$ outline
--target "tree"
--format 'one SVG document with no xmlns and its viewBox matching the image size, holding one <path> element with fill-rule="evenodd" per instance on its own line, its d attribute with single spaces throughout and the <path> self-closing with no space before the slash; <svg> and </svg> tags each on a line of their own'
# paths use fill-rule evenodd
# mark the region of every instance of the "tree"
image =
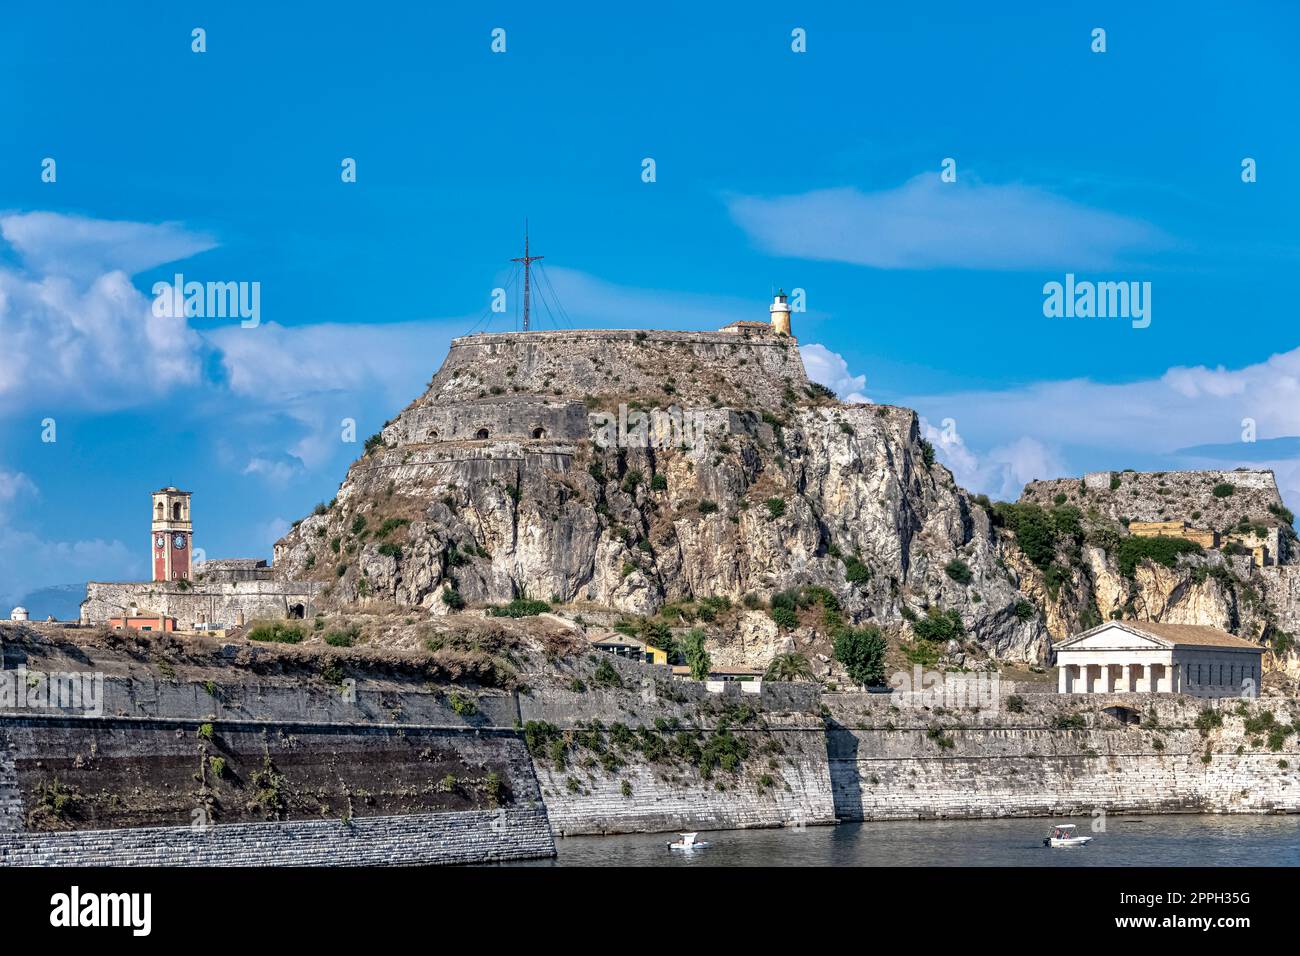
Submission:
<svg viewBox="0 0 1300 956">
<path fill-rule="evenodd" d="M 843 629 L 834 638 L 834 654 L 837 661 L 844 665 L 851 679 L 863 686 L 879 686 L 885 683 L 885 664 L 886 642 L 877 628 L 869 626 L 861 629 Z"/>
<path fill-rule="evenodd" d="M 705 648 L 705 633 L 702 629 L 696 628 L 689 631 L 682 639 L 680 647 L 691 673 L 691 677 L 696 680 L 706 680 L 709 674 L 711 663 L 710 657 Z"/>
<path fill-rule="evenodd" d="M 786 653 L 775 656 L 769 664 L 764 676 L 765 680 L 791 682 L 810 678 L 812 675 L 810 663 L 803 655 L 796 653 Z"/>
</svg>

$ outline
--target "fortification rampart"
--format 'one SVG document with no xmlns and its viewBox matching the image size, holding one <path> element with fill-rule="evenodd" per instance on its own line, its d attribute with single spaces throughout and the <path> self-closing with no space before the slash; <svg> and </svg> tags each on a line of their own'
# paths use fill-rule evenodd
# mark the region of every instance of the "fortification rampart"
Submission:
<svg viewBox="0 0 1300 956">
<path fill-rule="evenodd" d="M 1008 710 L 1005 702 L 985 713 L 936 714 L 922 709 L 889 710 L 889 701 L 862 695 L 827 695 L 825 700 L 833 718 L 828 722 L 827 747 L 837 815 L 843 820 L 912 818 L 1091 815 L 1097 813 L 1245 812 L 1250 813 L 1300 812 L 1300 746 L 1291 735 L 1275 750 L 1260 737 L 1245 733 L 1235 700 L 1216 707 L 1223 725 L 1201 731 L 1196 722 L 1206 703 L 1176 696 L 1113 695 L 1085 702 L 1049 695 L 1023 697 L 1019 713 Z M 1276 708 L 1280 702 L 1263 700 L 1246 705 L 1251 715 Z"/>
<path fill-rule="evenodd" d="M 781 406 L 787 387 L 800 394 L 809 384 L 796 342 L 790 337 L 717 332 L 683 332 L 616 330 L 585 330 L 477 335 L 454 339 L 445 361 L 418 405 L 458 403 L 505 393 L 611 401 L 639 399 L 668 404 L 773 409 Z"/>
<path fill-rule="evenodd" d="M 180 629 L 193 629 L 202 624 L 235 626 L 261 618 L 311 617 L 316 613 L 315 599 L 323 585 L 319 582 L 291 582 L 275 580 L 184 582 L 90 582 L 87 586 L 87 597 L 81 608 L 81 622 L 87 624 L 100 624 L 127 613 L 146 612 L 174 617 Z"/>
<path fill-rule="evenodd" d="M 1062 495 L 1061 503 L 1072 505 L 1086 512 L 1094 508 L 1102 516 L 1113 521 L 1170 522 L 1186 521 L 1195 527 L 1222 532 L 1236 525 L 1242 516 L 1277 523 L 1269 507 L 1283 505 L 1272 470 L 1211 471 L 1136 472 L 1132 471 L 1091 473 L 1083 478 L 1064 478 L 1030 481 L 1024 488 L 1020 500 L 1051 508 Z"/>
</svg>

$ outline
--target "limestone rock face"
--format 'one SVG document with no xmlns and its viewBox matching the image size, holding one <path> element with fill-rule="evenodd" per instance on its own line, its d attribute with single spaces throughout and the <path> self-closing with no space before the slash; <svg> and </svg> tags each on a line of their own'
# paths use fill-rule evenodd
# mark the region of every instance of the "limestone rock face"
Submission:
<svg viewBox="0 0 1300 956">
<path fill-rule="evenodd" d="M 1196 506 L 1229 476 L 1236 482 L 1230 500 L 1257 505 L 1271 521 L 1285 513 L 1273 482 L 1254 473 L 1193 473 L 1031 483 L 1023 500 L 1047 509 L 1066 504 L 1107 533 L 1062 547 L 1052 565 L 1031 563 L 1008 528 L 996 526 L 988 503 L 978 504 L 935 462 L 911 409 L 841 404 L 808 383 L 794 340 L 762 335 L 601 331 L 459 338 L 427 391 L 369 441 L 331 504 L 303 520 L 275 546 L 276 575 L 318 583 L 325 605 L 380 604 L 438 614 L 523 596 L 567 604 L 584 603 L 631 615 L 651 615 L 670 602 L 717 596 L 756 604 L 787 588 L 809 584 L 831 591 L 850 623 L 877 625 L 896 638 L 909 638 L 929 610 L 957 614 L 966 644 L 947 656 L 950 661 L 1048 662 L 1051 642 L 1113 617 L 1212 625 L 1257 639 L 1300 630 L 1300 565 L 1257 568 L 1222 551 L 1179 560 L 1172 568 L 1144 560 L 1129 577 L 1121 573 L 1115 552 L 1123 518 L 1174 501 Z M 744 613 L 727 629 L 711 629 L 709 650 L 717 667 L 761 668 L 778 653 L 825 654 L 827 641 L 814 624 L 783 632 L 766 613 Z"/>
<path fill-rule="evenodd" d="M 599 360 L 600 338 L 583 342 L 579 353 L 560 360 L 547 352 L 547 342 L 513 342 L 498 356 L 476 336 L 477 367 L 456 349 L 427 392 L 370 442 L 330 506 L 300 522 L 275 548 L 277 573 L 325 582 L 328 601 L 344 604 L 379 602 L 445 614 L 450 604 L 504 602 L 518 596 L 602 605 L 631 614 L 651 614 L 668 601 L 723 595 L 735 601 L 805 584 L 829 588 L 853 623 L 871 622 L 904 633 L 928 607 L 957 610 L 969 637 L 1000 658 L 1038 662 L 1047 654 L 1046 631 L 1040 619 L 1021 621 L 1014 610 L 1021 597 L 984 508 L 977 508 L 921 442 L 916 413 L 896 407 L 840 404 L 809 388 L 795 346 L 746 344 L 719 332 L 708 342 L 638 340 L 626 332 L 612 354 L 637 365 L 635 402 L 653 408 L 648 382 L 663 381 L 662 407 L 693 423 L 673 443 L 601 439 L 609 419 L 593 409 L 582 432 L 570 406 L 584 400 L 577 387 L 599 394 L 586 405 L 597 410 L 617 399 L 617 363 Z M 761 666 L 789 642 L 764 615 L 748 615 L 733 651 L 715 650 L 738 665 Z M 754 402 L 748 407 L 673 408 L 673 401 L 712 389 Z M 564 385 L 561 395 L 537 395 L 543 383 Z M 529 391 L 511 392 L 497 382 L 526 381 Z M 481 396 L 478 381 L 500 392 Z"/>
</svg>

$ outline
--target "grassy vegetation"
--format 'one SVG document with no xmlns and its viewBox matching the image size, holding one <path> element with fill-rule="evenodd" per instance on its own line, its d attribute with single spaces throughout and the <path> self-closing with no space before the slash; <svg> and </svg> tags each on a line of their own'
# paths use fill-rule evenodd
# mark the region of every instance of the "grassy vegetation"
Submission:
<svg viewBox="0 0 1300 956">
<path fill-rule="evenodd" d="M 927 610 L 927 615 L 913 623 L 913 629 L 918 638 L 937 643 L 945 643 L 950 640 L 959 639 L 966 634 L 960 616 L 955 610 L 941 611 L 937 608 L 932 607 Z"/>
<path fill-rule="evenodd" d="M 352 647 L 361 636 L 361 629 L 356 623 L 348 625 L 344 628 L 331 631 L 325 634 L 324 640 L 328 645 L 336 647 Z"/>
<path fill-rule="evenodd" d="M 297 644 L 305 638 L 302 629 L 284 622 L 277 621 L 260 623 L 251 628 L 247 633 L 247 638 L 254 641 Z"/>
<path fill-rule="evenodd" d="M 551 610 L 550 604 L 546 602 L 524 598 L 517 598 L 506 604 L 487 607 L 487 612 L 490 616 L 501 617 L 519 618 L 529 616 L 534 616 Z"/>
</svg>

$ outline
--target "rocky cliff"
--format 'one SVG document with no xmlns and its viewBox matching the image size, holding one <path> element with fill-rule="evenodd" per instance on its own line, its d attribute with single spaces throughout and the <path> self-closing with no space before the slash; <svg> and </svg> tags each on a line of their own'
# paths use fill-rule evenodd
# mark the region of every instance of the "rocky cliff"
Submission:
<svg viewBox="0 0 1300 956">
<path fill-rule="evenodd" d="M 718 596 L 755 606 L 782 590 L 805 584 L 829 590 L 851 622 L 875 622 L 905 636 L 930 607 L 956 611 L 969 638 L 999 657 L 1035 661 L 1046 655 L 1046 632 L 1040 619 L 1017 613 L 1018 581 L 985 509 L 974 506 L 920 437 L 916 413 L 897 407 L 842 404 L 809 384 L 793 343 L 731 334 L 605 333 L 500 337 L 509 341 L 458 340 L 427 392 L 385 427 L 350 470 L 334 502 L 319 508 L 276 545 L 275 566 L 285 576 L 326 582 L 325 602 L 388 603 L 444 614 L 459 606 L 504 602 L 520 596 L 611 608 L 627 614 L 650 615 L 672 602 Z M 748 664 L 762 666 L 772 653 L 795 646 L 799 633 L 777 633 Z"/>
<path fill-rule="evenodd" d="M 1238 477 L 1234 502 L 1218 472 L 1032 482 L 1018 506 L 996 505 L 961 490 L 920 435 L 916 413 L 899 407 L 844 404 L 809 382 L 793 340 L 777 335 L 602 331 L 480 335 L 457 340 L 426 392 L 369 441 L 332 502 L 319 506 L 276 545 L 275 566 L 282 577 L 319 581 L 323 606 L 416 608 L 437 616 L 525 597 L 566 605 L 595 621 L 601 612 L 646 617 L 678 608 L 676 623 L 698 623 L 682 603 L 725 600 L 723 619 L 704 614 L 713 661 L 738 669 L 762 668 L 776 655 L 793 650 L 813 660 L 817 676 L 830 676 L 830 616 L 778 621 L 764 611 L 775 595 L 799 587 L 847 624 L 876 624 L 906 653 L 920 624 L 942 612 L 946 637 L 937 649 L 953 666 L 981 666 L 987 660 L 1046 662 L 1050 641 L 1112 617 L 1214 624 L 1264 641 L 1282 633 L 1292 616 L 1288 567 L 1256 569 L 1230 552 L 1130 554 L 1127 520 L 1206 517 L 1223 525 L 1289 524 L 1270 475 L 1256 471 Z M 908 657 L 935 663 L 929 652 Z"/>
</svg>

